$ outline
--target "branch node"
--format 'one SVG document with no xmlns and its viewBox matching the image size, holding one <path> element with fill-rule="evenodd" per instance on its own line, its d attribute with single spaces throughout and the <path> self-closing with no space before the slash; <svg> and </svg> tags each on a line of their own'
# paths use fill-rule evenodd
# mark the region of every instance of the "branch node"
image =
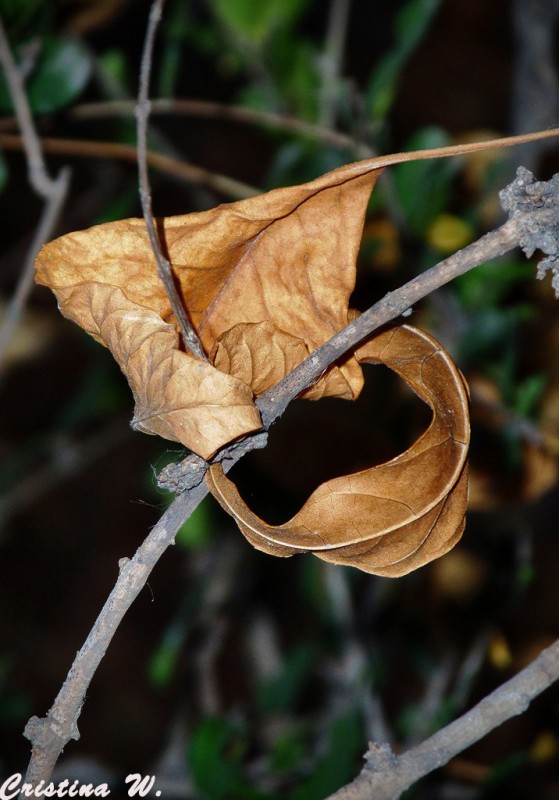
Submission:
<svg viewBox="0 0 559 800">
<path fill-rule="evenodd" d="M 208 462 L 199 456 L 193 453 L 181 461 L 172 463 L 163 468 L 156 479 L 159 488 L 178 494 L 192 489 L 201 483 L 209 466 Z M 257 431 L 257 432 L 227 446 L 214 456 L 213 461 L 237 460 L 252 450 L 265 448 L 268 440 L 268 431 Z"/>
<path fill-rule="evenodd" d="M 390 771 L 397 767 L 398 763 L 398 758 L 388 743 L 369 742 L 369 747 L 364 757 L 366 762 L 363 770 L 376 773 Z"/>
<path fill-rule="evenodd" d="M 537 278 L 542 280 L 549 270 L 552 274 L 552 286 L 559 300 L 559 172 L 546 182 L 536 181 L 533 174 L 523 166 L 518 168 L 515 180 L 499 193 L 502 207 L 509 214 L 509 218 L 513 219 L 523 215 L 525 220 L 524 231 L 518 243 L 529 259 L 538 248 L 547 256 L 538 263 Z M 547 208 L 554 213 L 550 216 L 532 215 L 528 213 Z"/>
<path fill-rule="evenodd" d="M 74 719 L 71 723 L 67 734 L 56 721 L 49 712 L 45 718 L 41 718 L 34 716 L 29 719 L 24 730 L 24 736 L 31 741 L 34 750 L 47 752 L 56 747 L 60 748 L 60 743 L 64 747 L 70 739 L 79 740 L 80 736 L 76 720 Z"/>
<path fill-rule="evenodd" d="M 224 461 L 228 459 L 233 459 L 236 461 L 248 453 L 255 449 L 262 449 L 266 447 L 268 442 L 268 433 L 266 429 L 263 431 L 258 431 L 228 446 L 218 454 L 215 460 L 220 461 Z"/>
<path fill-rule="evenodd" d="M 156 478 L 159 488 L 179 494 L 183 492 L 191 489 L 201 483 L 208 468 L 208 463 L 202 458 L 195 454 L 191 454 L 180 462 L 176 463 L 171 463 L 164 467 Z"/>
</svg>

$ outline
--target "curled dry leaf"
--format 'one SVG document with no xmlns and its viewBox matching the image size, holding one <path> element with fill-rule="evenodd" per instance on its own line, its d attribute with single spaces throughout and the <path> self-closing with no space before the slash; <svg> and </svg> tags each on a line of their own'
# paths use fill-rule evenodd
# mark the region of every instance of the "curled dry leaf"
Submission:
<svg viewBox="0 0 559 800">
<path fill-rule="evenodd" d="M 378 334 L 354 353 L 359 362 L 382 363 L 398 373 L 433 410 L 433 418 L 426 432 L 404 453 L 384 464 L 326 482 L 313 493 L 299 512 L 282 526 L 270 526 L 252 513 L 241 498 L 234 484 L 226 477 L 220 464 L 212 465 L 207 475 L 208 486 L 220 503 L 235 519 L 244 535 L 256 548 L 277 556 L 286 556 L 309 551 L 323 559 L 336 563 L 353 565 L 371 573 L 388 576 L 401 576 L 443 554 L 457 542 L 463 531 L 467 497 L 467 455 L 469 440 L 468 392 L 463 377 L 444 349 L 429 335 L 405 324 Z"/>
<path fill-rule="evenodd" d="M 159 236 L 171 264 L 187 312 L 211 363 L 202 362 L 182 349 L 169 300 L 159 279 L 143 220 L 133 219 L 110 223 L 59 238 L 44 247 L 37 258 L 37 281 L 52 288 L 64 313 L 110 349 L 130 382 L 136 404 L 133 425 L 141 430 L 176 440 L 208 460 L 226 444 L 262 427 L 253 396 L 270 388 L 313 351 L 349 322 L 348 301 L 355 284 L 355 266 L 369 194 L 383 168 L 399 162 L 464 154 L 555 136 L 557 129 L 519 137 L 387 156 L 347 165 L 306 184 L 277 190 L 203 212 L 159 220 Z M 426 335 L 406 327 L 379 336 L 331 369 L 304 395 L 315 399 L 327 395 L 354 399 L 363 385 L 360 361 L 382 361 L 400 374 L 433 409 L 433 423 L 410 450 L 387 464 L 323 484 L 288 524 L 274 529 L 251 514 L 219 466 L 212 466 L 208 480 L 212 491 L 237 520 L 244 534 L 256 547 L 281 556 L 309 550 L 327 560 L 354 565 L 382 575 L 401 575 L 444 553 L 462 534 L 467 491 L 466 455 L 468 440 L 467 394 L 461 376 L 446 353 Z"/>
<path fill-rule="evenodd" d="M 348 323 L 348 300 L 355 282 L 355 264 L 368 196 L 381 168 L 371 164 L 366 168 L 346 167 L 302 186 L 286 188 L 203 212 L 162 220 L 160 232 L 180 288 L 186 309 L 207 353 L 213 361 L 222 337 L 220 364 L 236 356 L 226 350 L 239 347 L 238 326 L 259 326 L 276 361 L 267 379 L 261 375 L 247 383 L 180 351 L 178 337 L 171 337 L 173 321 L 170 303 L 158 278 L 143 220 L 133 219 L 110 223 L 64 236 L 43 247 L 37 259 L 37 281 L 50 287 L 58 298 L 61 311 L 110 349 L 129 380 L 136 401 L 135 426 L 177 440 L 207 459 L 229 442 L 260 427 L 260 416 L 253 402 L 253 384 L 262 391 L 288 372 L 311 351 Z M 362 378 L 357 362 L 350 358 L 345 365 L 331 369 L 313 395 L 330 394 L 353 399 L 361 390 Z M 128 312 L 120 316 L 118 336 L 112 334 L 113 324 L 105 324 L 105 316 L 110 317 L 115 296 Z M 259 338 L 247 333 L 255 363 L 262 363 Z M 181 370 L 180 392 L 166 387 L 175 366 Z M 210 391 L 193 394 L 194 384 L 202 375 Z M 162 330 L 167 330 L 165 360 Z M 282 351 L 277 342 L 292 343 Z M 144 344 L 140 353 L 136 347 L 139 340 Z"/>
<path fill-rule="evenodd" d="M 344 166 L 308 183 L 280 189 L 206 211 L 159 220 L 159 233 L 176 278 L 187 313 L 212 363 L 204 364 L 181 349 L 169 301 L 159 280 L 143 219 L 116 221 L 66 235 L 44 246 L 37 259 L 37 281 L 52 288 L 63 312 L 111 350 L 129 380 L 137 404 L 133 424 L 141 430 L 175 440 L 207 459 L 228 443 L 262 427 L 252 395 L 270 387 L 308 354 L 348 323 L 348 301 L 355 284 L 355 266 L 368 198 L 377 178 L 386 166 L 404 161 L 463 154 L 554 135 L 549 131 L 537 135 L 380 157 Z M 306 395 L 315 399 L 325 395 L 354 399 L 362 387 L 362 372 L 356 359 L 350 355 L 345 362 L 331 368 Z"/>
<path fill-rule="evenodd" d="M 193 358 L 178 349 L 179 337 L 173 325 L 163 321 L 159 314 L 128 299 L 120 288 L 93 282 L 56 288 L 61 313 L 78 323 L 94 338 L 109 348 L 128 380 L 136 401 L 132 426 L 144 432 L 158 434 L 165 438 L 183 442 L 195 441 L 201 455 L 209 455 L 216 450 L 216 441 L 228 440 L 260 427 L 259 415 L 253 403 L 252 392 L 246 384 L 202 361 Z"/>
</svg>

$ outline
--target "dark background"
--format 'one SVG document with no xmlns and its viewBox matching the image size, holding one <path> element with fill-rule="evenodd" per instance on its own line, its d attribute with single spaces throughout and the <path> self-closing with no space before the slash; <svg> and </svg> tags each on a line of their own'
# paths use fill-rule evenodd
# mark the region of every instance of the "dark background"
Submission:
<svg viewBox="0 0 559 800">
<path fill-rule="evenodd" d="M 229 519 L 210 500 L 177 547 L 166 553 L 119 630 L 89 690 L 79 724 L 81 739 L 65 748 L 60 777 L 72 774 L 76 758 L 87 759 L 84 775 L 116 776 L 116 786 L 129 771 L 176 779 L 178 796 L 225 797 L 274 796 L 321 797 L 358 773 L 367 741 L 379 735 L 378 697 L 382 703 L 393 747 L 404 747 L 460 713 L 515 672 L 559 634 L 557 587 L 559 493 L 555 479 L 557 449 L 538 461 L 522 437 L 477 406 L 474 397 L 474 476 L 479 475 L 466 533 L 454 555 L 395 582 L 325 565 L 308 556 L 277 561 L 252 550 Z M 0 386 L 1 525 L 0 540 L 0 773 L 24 772 L 30 749 L 21 732 L 29 715 L 46 713 L 116 578 L 119 558 L 133 554 L 170 499 L 155 486 L 154 474 L 179 447 L 129 430 L 132 407 L 127 384 L 108 353 L 58 314 L 53 296 L 37 287 L 30 300 L 29 347 L 9 364 Z M 508 0 L 444 0 L 424 37 L 403 68 L 398 93 L 378 133 L 380 150 L 398 152 L 424 126 L 439 126 L 452 137 L 519 132 L 524 98 L 516 76 L 522 53 L 514 31 L 514 8 Z M 269 449 L 248 456 L 234 473 L 251 507 L 271 521 L 288 518 L 320 481 L 396 455 L 426 426 L 426 414 L 387 371 L 377 368 L 368 372 L 366 392 L 354 406 L 336 401 L 294 404 L 273 430 Z M 559 798 L 559 696 L 553 688 L 529 708 L 415 790 L 415 797 Z M 303 145 L 293 167 L 282 172 L 280 157 L 293 142 L 289 136 L 221 119 L 172 116 L 153 120 L 162 147 L 191 162 L 262 188 L 305 178 Z M 85 43 L 94 61 L 109 51 L 118 53 L 125 65 L 127 95 L 133 98 L 149 3 L 55 3 L 33 35 L 70 33 Z M 557 306 L 549 286 L 525 280 L 503 293 L 501 309 L 527 303 L 532 313 L 501 333 L 518 366 L 515 388 L 533 373 L 545 375 L 546 391 L 528 414 L 537 430 L 544 405 L 553 421 L 559 335 Z M 47 155 L 51 173 L 64 163 L 73 166 L 72 189 L 56 234 L 86 227 L 106 216 L 138 216 L 135 167 L 114 160 Z M 4 151 L 8 174 L 0 199 L 0 292 L 9 299 L 41 208 L 28 183 L 22 153 Z M 405 4 L 353 0 L 342 69 L 355 99 L 363 95 L 375 65 L 394 48 L 394 16 Z M 174 96 L 236 102 L 252 79 L 227 48 L 208 50 L 185 34 L 174 75 Z M 131 142 L 134 134 L 131 119 L 75 120 L 71 105 L 108 97 L 93 76 L 73 103 L 40 117 L 39 130 L 44 136 Z M 399 233 L 402 258 L 386 271 L 364 257 L 355 302 L 362 309 L 418 271 L 427 257 L 424 236 Z M 232 198 L 152 172 L 154 207 L 158 215 L 188 213 Z M 320 49 L 327 21 L 328 3 L 309 2 L 292 34 Z M 483 349 L 458 362 L 468 378 L 494 388 L 502 407 L 511 409 L 486 363 L 502 363 Z M 194 32 L 216 24 L 203 2 L 169 3 L 164 22 L 183 13 Z M 482 200 L 458 177 L 446 209 L 467 218 Z M 529 129 L 547 125 L 558 100 L 535 86 Z M 452 341 L 452 303 L 447 321 L 434 303 L 416 313 L 444 340 Z M 557 168 L 557 149 L 527 154 L 542 180 Z M 332 153 L 316 144 L 310 149 L 306 169 L 328 169 Z M 223 771 L 230 789 L 193 783 L 199 771 Z M 283 741 L 291 743 L 287 768 L 269 763 Z M 6 6 L 5 18 L 15 41 L 26 37 L 13 21 L 19 10 Z M 338 126 L 350 133 L 358 113 L 339 114 Z M 156 82 L 169 29 L 159 39 L 154 75 Z M 322 785 L 314 776 L 327 773 L 329 760 L 341 765 Z M 83 23 L 83 9 L 99 8 L 100 19 Z M 555 25 L 553 5 L 539 4 Z M 482 214 L 476 215 L 477 232 L 483 233 Z M 338 152 L 339 163 L 356 157 Z M 558 442 L 559 426 L 547 433 Z"/>
</svg>

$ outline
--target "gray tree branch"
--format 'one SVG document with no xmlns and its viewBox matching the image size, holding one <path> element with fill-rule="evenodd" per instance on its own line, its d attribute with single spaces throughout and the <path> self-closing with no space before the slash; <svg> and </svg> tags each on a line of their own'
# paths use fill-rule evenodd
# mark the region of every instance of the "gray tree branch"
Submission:
<svg viewBox="0 0 559 800">
<path fill-rule="evenodd" d="M 20 276 L 14 293 L 8 305 L 0 333 L 0 364 L 13 333 L 20 320 L 32 288 L 34 279 L 34 264 L 37 253 L 45 242 L 50 238 L 56 225 L 68 192 L 70 176 L 69 168 L 63 168 L 54 180 L 50 177 L 45 164 L 39 139 L 36 133 L 22 78 L 11 51 L 5 29 L 0 17 L 0 61 L 15 109 L 17 121 L 21 131 L 23 144 L 27 160 L 29 181 L 35 192 L 46 201 L 40 220 L 25 258 Z"/>
<path fill-rule="evenodd" d="M 403 792 L 418 780 L 446 763 L 511 718 L 524 712 L 533 700 L 559 678 L 559 641 L 556 641 L 520 672 L 486 697 L 462 716 L 402 755 L 397 757 L 387 745 L 371 743 L 365 756 L 366 765 L 354 781 L 331 795 L 328 800 L 398 800 Z"/>
<path fill-rule="evenodd" d="M 183 462 L 192 466 L 190 479 L 132 557 L 121 559 L 116 583 L 82 647 L 76 656 L 61 690 L 45 718 L 31 717 L 24 732 L 32 744 L 32 753 L 24 783 L 36 788 L 49 779 L 59 755 L 70 740 L 79 738 L 78 720 L 89 685 L 122 619 L 144 586 L 151 572 L 167 548 L 173 544 L 177 531 L 209 492 L 202 479 L 206 465 L 198 456 Z M 521 244 L 541 248 L 554 260 L 559 252 L 558 207 L 556 186 L 546 195 L 544 189 L 533 192 L 528 201 L 521 204 L 525 194 L 519 177 L 515 190 L 510 192 L 512 218 L 508 223 L 388 295 L 317 350 L 273 389 L 264 394 L 258 401 L 265 429 L 284 412 L 286 406 L 336 361 L 380 326 L 396 318 L 424 296 L 466 271 Z M 169 294 L 177 319 L 181 319 L 182 302 L 173 300 L 174 283 L 171 266 L 163 255 L 153 219 L 146 163 L 147 122 L 149 109 L 148 94 L 152 47 L 164 0 L 153 0 L 143 57 L 138 108 L 138 143 L 141 199 L 159 273 Z M 554 647 L 550 649 L 541 663 L 535 662 L 520 703 L 511 701 L 505 685 L 494 703 L 492 695 L 480 704 L 479 721 L 468 728 L 457 728 L 456 742 L 471 743 L 474 731 L 491 729 L 514 713 L 519 713 L 534 696 L 559 677 L 559 661 Z M 446 759 L 445 742 L 435 739 L 438 734 L 409 753 L 419 753 L 408 768 L 403 756 L 399 762 L 387 747 L 373 747 L 369 761 L 377 772 L 384 769 L 388 777 L 401 771 L 412 776 L 423 774 L 415 764 L 424 757 L 437 766 Z M 216 458 L 223 461 L 226 472 L 247 452 L 263 444 L 266 436 L 262 432 L 224 450 Z M 192 344 L 188 319 L 180 321 L 184 340 L 196 356 L 205 357 L 202 348 Z M 370 766 L 355 780 L 364 786 L 365 794 L 346 795 L 350 798 L 370 796 Z M 426 744 L 435 738 L 434 746 Z"/>
<path fill-rule="evenodd" d="M 147 164 L 147 130 L 149 114 L 149 87 L 151 71 L 152 54 L 156 31 L 161 17 L 164 0 L 154 0 L 150 12 L 141 64 L 138 102 L 136 111 L 137 123 L 138 166 L 140 187 L 140 197 L 146 228 L 156 263 L 157 273 L 164 286 L 180 330 L 184 343 L 193 355 L 204 361 L 208 360 L 201 343 L 189 319 L 176 285 L 172 266 L 163 253 L 162 244 L 153 218 L 151 194 Z"/>
<path fill-rule="evenodd" d="M 32 717 L 24 732 L 34 746 L 25 782 L 35 785 L 42 780 L 47 781 L 62 750 L 70 740 L 79 738 L 77 722 L 90 683 L 123 617 L 144 586 L 150 573 L 167 548 L 173 543 L 177 531 L 207 494 L 206 484 L 202 480 L 206 463 L 197 456 L 182 463 L 192 466 L 189 484 L 176 498 L 132 558 L 122 562 L 116 584 L 83 646 L 76 657 L 65 682 L 52 707 L 44 718 Z M 559 245 L 550 243 L 549 228 L 557 225 L 557 207 L 544 206 L 533 210 L 530 206 L 494 232 L 490 233 L 388 295 L 317 350 L 274 388 L 261 397 L 259 401 L 267 425 L 280 416 L 290 402 L 341 356 L 380 326 L 394 319 L 425 295 L 450 281 L 454 277 L 513 248 L 525 239 L 528 231 L 533 238 L 538 230 L 547 252 L 554 247 L 559 251 Z M 263 445 L 266 436 L 260 433 L 222 451 L 216 458 L 222 461 L 227 472 L 246 452 Z M 555 678 L 555 672 L 548 671 L 548 686 Z"/>
</svg>

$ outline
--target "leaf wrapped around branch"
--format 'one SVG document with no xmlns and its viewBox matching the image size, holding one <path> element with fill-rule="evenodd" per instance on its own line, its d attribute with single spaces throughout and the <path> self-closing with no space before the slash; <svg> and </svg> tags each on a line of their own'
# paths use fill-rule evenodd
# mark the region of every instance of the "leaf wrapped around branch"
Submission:
<svg viewBox="0 0 559 800">
<path fill-rule="evenodd" d="M 57 297 L 63 314 L 76 322 L 112 352 L 127 377 L 136 401 L 134 425 L 144 431 L 177 440 L 206 459 L 226 444 L 261 427 L 259 412 L 253 402 L 253 392 L 283 377 L 311 351 L 348 323 L 348 301 L 355 283 L 355 266 L 367 200 L 381 169 L 376 163 L 342 168 L 303 185 L 281 189 L 206 211 L 160 220 L 160 234 L 191 321 L 211 361 L 221 349 L 217 369 L 180 350 L 170 303 L 159 279 L 143 219 L 130 219 L 104 224 L 60 237 L 42 248 L 37 259 L 37 281 L 50 287 Z M 264 363 L 257 353 L 268 342 L 275 362 L 267 380 L 257 375 L 247 382 L 227 374 L 225 363 L 239 345 L 245 329 L 255 362 Z M 310 396 L 335 395 L 353 400 L 362 388 L 362 373 L 356 361 L 352 358 L 329 371 Z M 113 303 L 126 305 L 127 312 L 119 317 L 116 335 Z M 286 345 L 285 353 L 276 345 L 280 341 Z M 262 342 L 253 334 L 260 330 Z"/>
<path fill-rule="evenodd" d="M 245 383 L 205 362 L 194 358 L 179 349 L 179 337 L 175 328 L 154 311 L 130 301 L 120 288 L 93 282 L 85 282 L 75 286 L 60 287 L 57 292 L 61 312 L 81 325 L 89 334 L 109 348 L 128 380 L 135 399 L 135 410 L 132 425 L 135 429 L 180 442 L 196 441 L 199 454 L 209 457 L 224 439 L 228 441 L 261 427 L 259 414 L 254 405 L 252 391 Z"/>
<path fill-rule="evenodd" d="M 343 166 L 303 185 L 282 188 L 206 211 L 158 220 L 159 237 L 172 268 L 184 307 L 211 363 L 205 365 L 181 349 L 169 300 L 156 272 L 155 262 L 143 219 L 131 219 L 108 223 L 61 237 L 42 248 L 37 259 L 37 281 L 52 288 L 63 312 L 111 350 L 129 381 L 137 404 L 133 424 L 143 431 L 176 440 L 208 460 L 225 445 L 262 427 L 253 396 L 273 386 L 304 358 L 349 323 L 348 303 L 355 284 L 357 256 L 369 195 L 384 168 L 401 162 L 463 154 L 555 135 L 556 130 L 521 137 L 383 156 Z M 304 394 L 312 399 L 331 395 L 355 400 L 364 382 L 358 361 L 352 354 L 327 370 L 321 379 Z"/>
<path fill-rule="evenodd" d="M 158 220 L 159 238 L 170 263 L 186 313 L 209 358 L 209 364 L 183 351 L 169 300 L 159 279 L 143 219 L 128 219 L 65 235 L 43 247 L 37 258 L 37 281 L 52 288 L 62 312 L 111 350 L 130 383 L 135 400 L 134 428 L 178 441 L 208 460 L 230 443 L 262 428 L 262 420 L 253 399 L 277 384 L 306 357 L 348 324 L 352 314 L 347 305 L 355 284 L 357 256 L 369 195 L 383 169 L 393 164 L 476 152 L 556 136 L 558 129 L 518 137 L 384 156 L 346 165 L 305 184 L 280 189 L 206 211 Z M 463 378 L 443 349 L 427 335 L 405 325 L 374 337 L 369 343 L 324 369 L 322 377 L 302 395 L 313 400 L 329 395 L 355 400 L 364 383 L 360 362 L 382 362 L 400 374 L 433 410 L 433 421 L 424 435 L 405 453 L 385 464 L 325 483 L 314 492 L 299 513 L 283 526 L 270 526 L 251 513 L 217 463 L 207 475 L 211 490 L 237 521 L 246 538 L 261 550 L 283 556 L 309 551 L 326 560 L 353 565 L 381 575 L 402 575 L 447 551 L 462 534 L 467 496 L 468 400 Z"/>
<path fill-rule="evenodd" d="M 386 576 L 402 575 L 440 556 L 454 545 L 463 532 L 467 497 L 467 455 L 470 432 L 467 388 L 460 372 L 444 349 L 430 335 L 405 324 L 380 333 L 355 352 L 359 362 L 382 363 L 398 373 L 433 411 L 433 418 L 427 430 L 408 450 L 387 463 L 326 482 L 313 492 L 303 507 L 291 520 L 280 526 L 269 525 L 252 513 L 241 498 L 234 484 L 225 475 L 220 464 L 212 465 L 207 476 L 208 487 L 223 507 L 233 516 L 244 535 L 256 548 L 277 556 L 286 556 L 309 551 L 328 561 L 356 566 L 365 571 Z"/>
</svg>

